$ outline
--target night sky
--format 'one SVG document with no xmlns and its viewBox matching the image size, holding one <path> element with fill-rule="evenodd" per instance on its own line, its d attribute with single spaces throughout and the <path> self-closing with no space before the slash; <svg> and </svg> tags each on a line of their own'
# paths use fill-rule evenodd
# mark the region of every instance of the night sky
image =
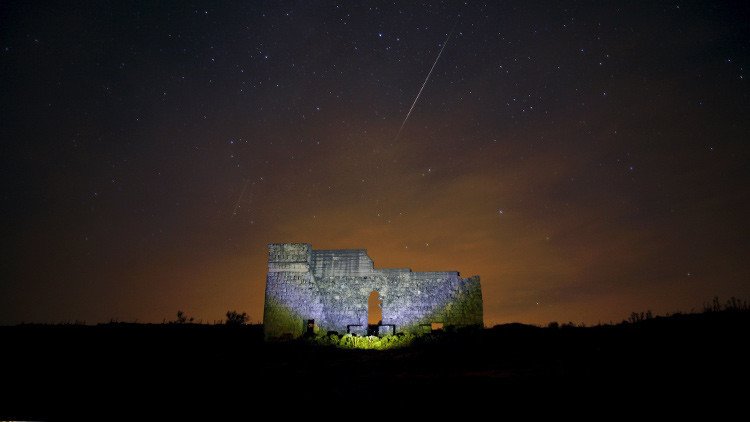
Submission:
<svg viewBox="0 0 750 422">
<path fill-rule="evenodd" d="M 714 297 L 750 297 L 750 96 L 750 10 L 747 2 L 492 2 L 484 3 L 220 2 L 4 2 L 0 3 L 0 137 L 1 201 L 0 323 L 122 320 L 152 322 L 173 319 L 178 308 L 205 322 L 219 320 L 229 308 L 244 311 L 257 323 L 262 316 L 268 242 L 307 242 L 317 249 L 367 248 L 377 267 L 410 267 L 414 270 L 454 270 L 483 279 L 485 323 L 618 322 L 634 311 L 668 312 L 697 310 Z M 454 24 L 455 29 L 399 138 L 397 132 Z"/>
</svg>

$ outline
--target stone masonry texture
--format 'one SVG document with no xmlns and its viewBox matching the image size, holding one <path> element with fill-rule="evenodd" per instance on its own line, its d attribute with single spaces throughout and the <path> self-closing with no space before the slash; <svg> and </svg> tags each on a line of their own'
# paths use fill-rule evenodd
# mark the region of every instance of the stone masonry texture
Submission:
<svg viewBox="0 0 750 422">
<path fill-rule="evenodd" d="M 373 291 L 378 293 L 382 302 L 382 325 L 393 324 L 397 333 L 422 333 L 430 330 L 430 323 L 442 323 L 446 330 L 470 326 L 483 327 L 483 306 L 479 275 L 461 279 L 457 271 L 425 272 L 414 272 L 409 269 L 376 269 L 365 249 L 325 250 L 313 250 L 311 244 L 299 243 L 268 244 L 269 253 L 264 312 L 264 332 L 267 339 L 300 337 L 307 331 L 308 321 L 313 319 L 315 332 L 328 332 L 366 334 L 368 321 L 368 298 Z M 391 333 L 390 327 L 382 327 L 380 333 Z"/>
</svg>

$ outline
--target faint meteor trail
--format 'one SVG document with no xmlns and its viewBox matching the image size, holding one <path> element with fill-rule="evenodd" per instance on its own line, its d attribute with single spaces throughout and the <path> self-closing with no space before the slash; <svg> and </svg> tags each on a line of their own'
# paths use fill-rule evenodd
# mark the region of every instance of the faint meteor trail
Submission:
<svg viewBox="0 0 750 422">
<path fill-rule="evenodd" d="M 415 106 L 433 71 L 453 33 L 458 22 L 458 19 L 457 19 L 447 37 L 439 53 L 426 77 L 408 112 L 394 140 L 394 142 L 398 141 L 403 129 Z"/>
<path fill-rule="evenodd" d="M 234 206 L 233 213 L 232 211 L 232 216 L 236 215 L 238 209 L 243 196 L 244 196 L 246 190 L 250 181 L 248 178 Z"/>
</svg>

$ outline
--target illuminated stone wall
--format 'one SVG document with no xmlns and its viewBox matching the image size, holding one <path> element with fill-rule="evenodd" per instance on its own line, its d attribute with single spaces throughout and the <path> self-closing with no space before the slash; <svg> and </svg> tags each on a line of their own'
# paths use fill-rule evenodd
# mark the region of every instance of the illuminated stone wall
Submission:
<svg viewBox="0 0 750 422">
<path fill-rule="evenodd" d="M 266 338 L 299 337 L 305 332 L 307 320 L 314 319 L 317 331 L 347 333 L 347 326 L 358 325 L 362 327 L 350 327 L 351 332 L 365 334 L 368 321 L 368 299 L 371 291 L 377 291 L 382 301 L 382 324 L 395 324 L 397 332 L 426 332 L 430 323 L 442 322 L 446 328 L 483 325 L 482 297 L 479 276 L 461 278 L 457 272 L 413 272 L 409 269 L 375 269 L 372 260 L 364 249 L 346 250 L 313 250 L 310 244 L 269 244 L 268 272 L 265 296 L 264 327 Z M 389 327 L 384 327 L 380 332 L 390 332 Z"/>
</svg>

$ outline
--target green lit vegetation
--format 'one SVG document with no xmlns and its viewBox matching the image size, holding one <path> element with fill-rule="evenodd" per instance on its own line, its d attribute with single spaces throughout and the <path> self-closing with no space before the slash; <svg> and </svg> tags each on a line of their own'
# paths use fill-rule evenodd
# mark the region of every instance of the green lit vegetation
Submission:
<svg viewBox="0 0 750 422">
<path fill-rule="evenodd" d="M 351 334 L 347 334 L 342 336 L 333 334 L 313 337 L 309 340 L 316 344 L 341 348 L 348 349 L 379 350 L 384 350 L 405 347 L 410 345 L 415 341 L 416 336 L 412 334 L 406 334 L 390 335 L 381 337 L 373 336 L 355 336 Z"/>
<path fill-rule="evenodd" d="M 295 312 L 271 298 L 266 298 L 267 303 L 265 307 L 264 322 L 267 327 L 273 327 L 272 329 L 266 328 L 266 338 L 274 338 L 283 337 L 287 335 L 291 338 L 297 338 L 303 334 L 302 317 Z"/>
</svg>

